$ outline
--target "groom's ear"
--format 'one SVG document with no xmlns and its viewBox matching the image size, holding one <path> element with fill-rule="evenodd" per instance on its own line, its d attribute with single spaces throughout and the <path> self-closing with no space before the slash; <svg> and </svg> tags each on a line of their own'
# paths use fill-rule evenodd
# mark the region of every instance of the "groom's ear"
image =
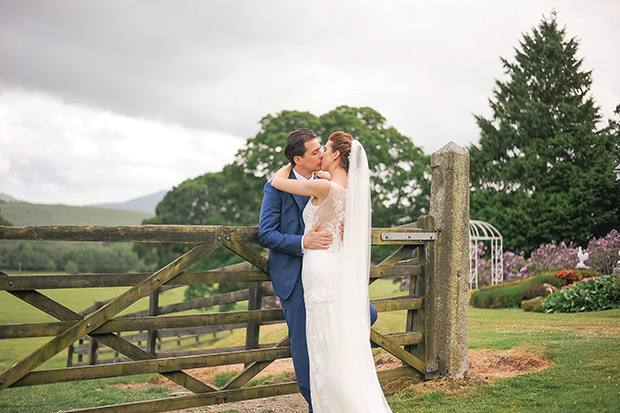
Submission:
<svg viewBox="0 0 620 413">
<path fill-rule="evenodd" d="M 299 165 L 303 158 L 302 156 L 295 156 L 293 159 L 293 160 L 295 164 L 294 166 Z"/>
</svg>

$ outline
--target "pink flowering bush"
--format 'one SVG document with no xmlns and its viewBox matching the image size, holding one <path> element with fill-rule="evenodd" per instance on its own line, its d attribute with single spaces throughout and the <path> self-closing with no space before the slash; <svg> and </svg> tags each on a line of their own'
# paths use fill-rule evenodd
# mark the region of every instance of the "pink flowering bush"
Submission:
<svg viewBox="0 0 620 413">
<path fill-rule="evenodd" d="M 608 275 L 613 273 L 613 270 L 620 257 L 617 252 L 620 250 L 620 232 L 613 230 L 604 237 L 598 239 L 594 239 L 589 242 L 587 250 L 586 250 L 589 254 L 589 259 L 584 263 L 593 270 Z"/>
<path fill-rule="evenodd" d="M 522 251 L 518 255 L 510 251 L 506 251 L 503 255 L 503 267 L 504 279 L 515 278 L 527 278 L 527 261 L 524 256 L 524 252 Z"/>
<path fill-rule="evenodd" d="M 527 265 L 528 269 L 527 272 L 531 275 L 541 272 L 552 270 L 559 270 L 565 268 L 575 268 L 579 261 L 577 255 L 578 251 L 578 247 L 573 246 L 572 242 L 568 245 L 562 241 L 558 246 L 553 242 L 551 243 L 542 245 L 537 249 L 532 252 Z"/>
<path fill-rule="evenodd" d="M 517 278 L 526 278 L 547 271 L 554 271 L 576 268 L 579 261 L 577 256 L 578 248 L 571 243 L 567 245 L 564 241 L 559 244 L 553 243 L 543 244 L 526 259 L 523 252 L 516 254 L 507 250 L 503 255 L 503 263 L 504 279 Z M 619 259 L 618 252 L 620 248 L 620 232 L 613 230 L 604 237 L 591 240 L 585 252 L 589 253 L 589 259 L 584 262 L 593 271 L 603 274 L 611 274 Z"/>
</svg>

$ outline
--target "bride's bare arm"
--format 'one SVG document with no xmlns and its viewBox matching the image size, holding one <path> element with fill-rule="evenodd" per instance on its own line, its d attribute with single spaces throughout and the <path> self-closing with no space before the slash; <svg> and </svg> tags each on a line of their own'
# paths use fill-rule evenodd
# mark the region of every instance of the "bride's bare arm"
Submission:
<svg viewBox="0 0 620 413">
<path fill-rule="evenodd" d="M 331 183 L 324 179 L 312 179 L 303 181 L 289 178 L 292 168 L 293 167 L 289 164 L 277 171 L 272 180 L 272 186 L 276 189 L 294 194 L 306 196 L 313 196 L 317 198 L 319 202 L 326 198 L 330 191 Z"/>
</svg>

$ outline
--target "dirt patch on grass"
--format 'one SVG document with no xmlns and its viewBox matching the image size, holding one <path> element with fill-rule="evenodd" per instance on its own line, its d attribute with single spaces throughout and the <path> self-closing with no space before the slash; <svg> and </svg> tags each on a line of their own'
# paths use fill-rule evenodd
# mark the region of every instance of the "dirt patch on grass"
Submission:
<svg viewBox="0 0 620 413">
<path fill-rule="evenodd" d="M 421 392 L 439 391 L 456 395 L 460 397 L 467 397 L 475 384 L 489 384 L 494 378 L 511 377 L 516 375 L 536 372 L 549 367 L 551 362 L 538 353 L 513 349 L 509 350 L 468 350 L 468 375 L 466 379 L 460 380 L 443 379 L 421 382 L 414 378 L 400 378 L 383 384 L 384 393 L 388 396 L 395 394 L 405 389 L 413 389 L 416 393 Z M 307 405 L 300 393 L 267 398 L 229 403 L 193 409 L 186 409 L 178 412 L 199 412 L 220 413 L 234 411 L 241 413 L 288 412 L 307 412 Z M 233 371 L 237 372 L 243 370 L 243 364 L 212 367 L 188 370 L 186 371 L 199 380 L 212 384 L 216 376 L 221 373 Z M 257 377 L 275 376 L 287 372 L 291 374 L 285 380 L 295 380 L 292 359 L 277 360 L 260 373 Z M 116 385 L 121 389 L 144 390 L 155 385 L 167 386 L 178 392 L 183 392 L 187 390 L 163 377 L 160 377 L 152 383 L 135 383 Z M 398 359 L 386 353 L 375 361 L 378 370 L 388 370 L 400 367 L 404 364 Z"/>
<path fill-rule="evenodd" d="M 491 377 L 511 377 L 520 374 L 531 373 L 539 371 L 549 367 L 552 362 L 544 358 L 539 354 L 510 349 L 511 350 L 468 350 L 468 369 L 470 373 L 482 376 L 486 378 Z"/>
</svg>

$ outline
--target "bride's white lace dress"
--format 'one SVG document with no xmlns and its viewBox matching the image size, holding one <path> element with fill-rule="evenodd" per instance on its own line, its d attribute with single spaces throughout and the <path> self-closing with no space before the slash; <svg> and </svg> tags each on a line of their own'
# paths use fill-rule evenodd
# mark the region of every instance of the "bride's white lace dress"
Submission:
<svg viewBox="0 0 620 413">
<path fill-rule="evenodd" d="M 340 231 L 340 224 L 344 221 L 347 195 L 347 190 L 332 181 L 329 195 L 318 207 L 308 202 L 303 212 L 306 231 L 321 223 L 320 231 L 330 231 L 333 235 L 333 242 L 328 250 L 306 250 L 303 258 L 302 277 L 306 310 L 306 329 L 308 350 L 310 365 L 310 380 L 312 407 L 314 412 L 387 412 L 391 411 L 385 399 L 377 377 L 369 341 L 369 320 L 369 315 L 366 278 L 366 297 L 350 297 L 351 293 L 343 283 L 350 264 L 346 262 Z M 344 319 L 349 313 L 343 306 L 345 297 L 352 298 L 363 304 L 365 299 L 366 314 L 354 314 L 362 323 L 366 323 L 367 329 L 362 326 L 362 337 L 347 334 L 345 326 L 353 320 Z"/>
</svg>

